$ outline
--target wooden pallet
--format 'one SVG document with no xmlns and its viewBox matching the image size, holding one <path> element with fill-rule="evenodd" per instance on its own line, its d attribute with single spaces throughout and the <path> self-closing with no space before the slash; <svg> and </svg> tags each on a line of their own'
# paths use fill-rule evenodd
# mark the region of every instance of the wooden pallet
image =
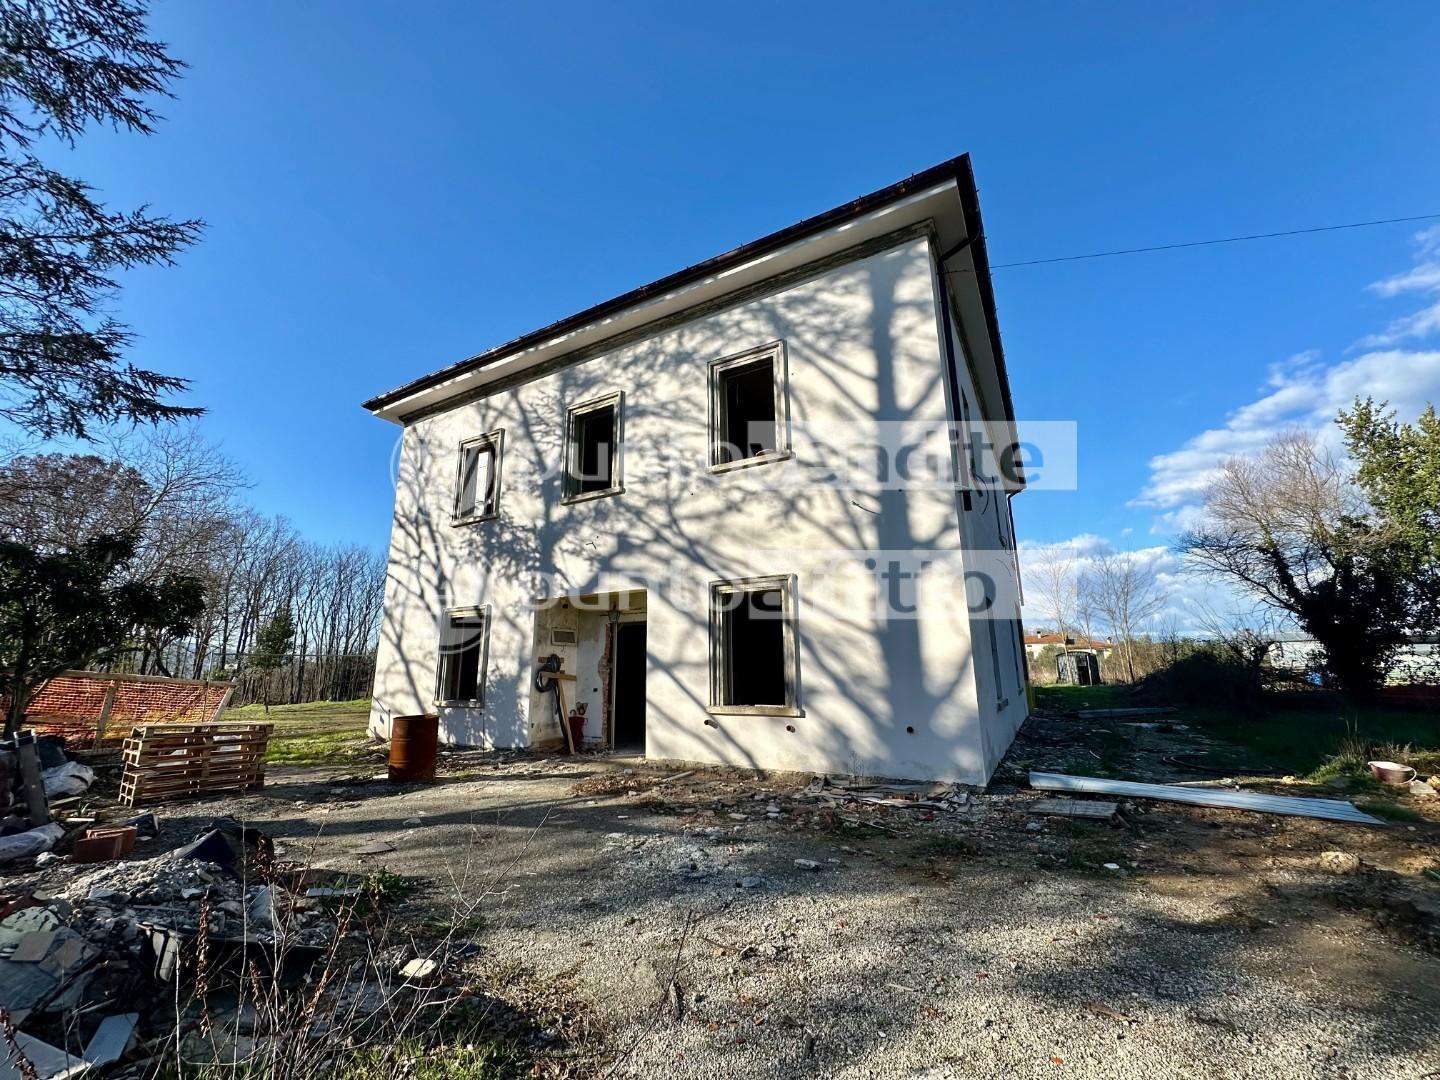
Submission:
<svg viewBox="0 0 1440 1080">
<path fill-rule="evenodd" d="M 123 770 L 119 796 L 128 806 L 252 790 L 263 787 L 265 755 L 273 725 L 265 723 L 249 724 L 221 723 L 217 724 L 150 724 L 136 726 L 124 743 L 122 754 Z"/>
</svg>

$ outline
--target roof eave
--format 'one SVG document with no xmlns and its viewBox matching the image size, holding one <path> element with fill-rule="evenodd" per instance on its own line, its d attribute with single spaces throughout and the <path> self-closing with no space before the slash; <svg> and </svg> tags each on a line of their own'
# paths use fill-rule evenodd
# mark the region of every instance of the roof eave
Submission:
<svg viewBox="0 0 1440 1080">
<path fill-rule="evenodd" d="M 963 154 L 892 185 L 708 259 L 429 374 L 365 401 L 364 408 L 385 419 L 402 424 L 421 407 L 407 408 L 412 399 L 447 383 L 456 382 L 458 394 L 465 376 L 482 371 L 529 350 L 536 350 L 646 304 L 658 302 L 670 295 L 859 220 L 879 213 L 951 181 L 958 195 L 965 234 L 973 238 L 972 250 L 990 346 L 996 358 L 1007 419 L 1013 421 L 1013 410 L 1000 344 L 979 207 L 969 155 Z"/>
</svg>

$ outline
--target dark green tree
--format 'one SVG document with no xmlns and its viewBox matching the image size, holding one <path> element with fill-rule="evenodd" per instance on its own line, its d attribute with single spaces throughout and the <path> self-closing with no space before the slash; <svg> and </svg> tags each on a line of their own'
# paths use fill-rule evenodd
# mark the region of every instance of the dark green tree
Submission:
<svg viewBox="0 0 1440 1080">
<path fill-rule="evenodd" d="M 127 572 L 136 550 L 135 539 L 127 534 L 96 537 L 70 550 L 43 553 L 23 544 L 0 541 L 0 694 L 6 701 L 5 736 L 18 732 L 32 694 L 46 681 L 67 669 L 113 663 L 134 649 L 134 641 L 148 632 L 184 634 L 203 608 L 203 586 L 197 579 L 175 574 L 150 583 L 132 579 Z"/>
<path fill-rule="evenodd" d="M 1387 538 L 1389 557 L 1408 594 L 1409 629 L 1416 634 L 1440 633 L 1440 419 L 1432 403 L 1413 424 L 1398 423 L 1395 412 L 1369 398 L 1357 401 L 1352 409 L 1337 418 L 1356 468 L 1355 479 L 1373 509 L 1374 522 Z"/>
<path fill-rule="evenodd" d="M 249 657 L 248 668 L 263 673 L 262 699 L 265 712 L 268 716 L 270 674 L 288 662 L 295 634 L 294 620 L 288 608 L 282 608 L 262 627 L 257 636 L 256 645 Z"/>
<path fill-rule="evenodd" d="M 124 359 L 134 334 L 106 310 L 118 289 L 117 273 L 139 266 L 167 265 L 200 235 L 201 223 L 156 217 L 146 208 L 112 211 L 96 199 L 93 188 L 46 165 L 32 151 L 41 142 L 73 145 L 92 123 L 148 135 L 161 119 L 149 102 L 165 96 L 185 65 L 147 35 L 145 5 L 124 0 L 6 0 L 0 7 L 0 415 L 42 436 L 86 436 L 92 422 L 169 420 L 203 411 L 165 400 L 188 385 L 186 380 L 137 367 Z"/>
</svg>

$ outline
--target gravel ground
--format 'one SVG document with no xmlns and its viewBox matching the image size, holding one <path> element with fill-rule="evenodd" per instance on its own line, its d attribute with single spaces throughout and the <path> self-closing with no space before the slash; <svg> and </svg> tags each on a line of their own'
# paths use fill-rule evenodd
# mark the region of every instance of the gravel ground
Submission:
<svg viewBox="0 0 1440 1080">
<path fill-rule="evenodd" d="M 1161 805 L 1127 807 L 1127 826 L 1038 819 L 1025 812 L 1029 791 L 977 795 L 969 808 L 925 821 L 882 809 L 870 816 L 883 827 L 843 822 L 794 796 L 808 778 L 756 778 L 716 769 L 658 785 L 665 772 L 611 762 L 464 754 L 451 757 L 444 783 L 402 790 L 349 773 L 279 770 L 262 797 L 167 809 L 166 831 L 187 838 L 213 812 L 232 811 L 264 827 L 292 857 L 350 869 L 362 863 L 427 880 L 422 902 L 443 921 L 468 903 L 484 916 L 474 938 L 496 962 L 519 962 L 543 978 L 573 977 L 609 1035 L 595 1058 L 617 1075 L 746 1077 L 1231 1076 L 1415 1077 L 1440 1074 L 1440 961 L 1377 894 L 1435 864 L 1435 823 L 1370 830 L 1338 824 Z M 1339 878 L 1320 868 L 1320 852 L 1357 851 L 1375 868 Z M 364 854 L 379 839 L 396 850 Z"/>
</svg>

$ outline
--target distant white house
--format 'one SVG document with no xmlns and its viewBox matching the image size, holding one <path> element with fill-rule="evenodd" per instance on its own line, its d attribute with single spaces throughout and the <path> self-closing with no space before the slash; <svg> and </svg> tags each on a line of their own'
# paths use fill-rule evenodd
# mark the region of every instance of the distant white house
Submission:
<svg viewBox="0 0 1440 1080">
<path fill-rule="evenodd" d="M 1027 714 L 1010 496 L 1019 489 L 977 467 L 979 444 L 1014 445 L 1014 422 L 971 163 L 963 156 L 377 396 L 365 407 L 403 429 L 371 731 L 386 736 L 393 716 L 438 711 L 445 742 L 485 747 L 554 746 L 561 738 L 556 702 L 538 668 L 558 666 L 567 707 L 586 706 L 585 741 L 659 758 L 757 767 L 985 782 Z M 832 442 L 885 460 L 894 431 L 941 431 L 931 445 L 942 482 L 921 486 L 851 473 Z"/>
<path fill-rule="evenodd" d="M 1440 684 L 1440 642 L 1416 639 L 1399 650 L 1387 674 L 1386 681 L 1390 685 Z M 1318 642 L 1308 638 L 1296 637 L 1277 642 L 1269 657 L 1271 664 L 1278 668 L 1298 672 L 1315 672 L 1319 670 L 1322 651 Z"/>
</svg>

